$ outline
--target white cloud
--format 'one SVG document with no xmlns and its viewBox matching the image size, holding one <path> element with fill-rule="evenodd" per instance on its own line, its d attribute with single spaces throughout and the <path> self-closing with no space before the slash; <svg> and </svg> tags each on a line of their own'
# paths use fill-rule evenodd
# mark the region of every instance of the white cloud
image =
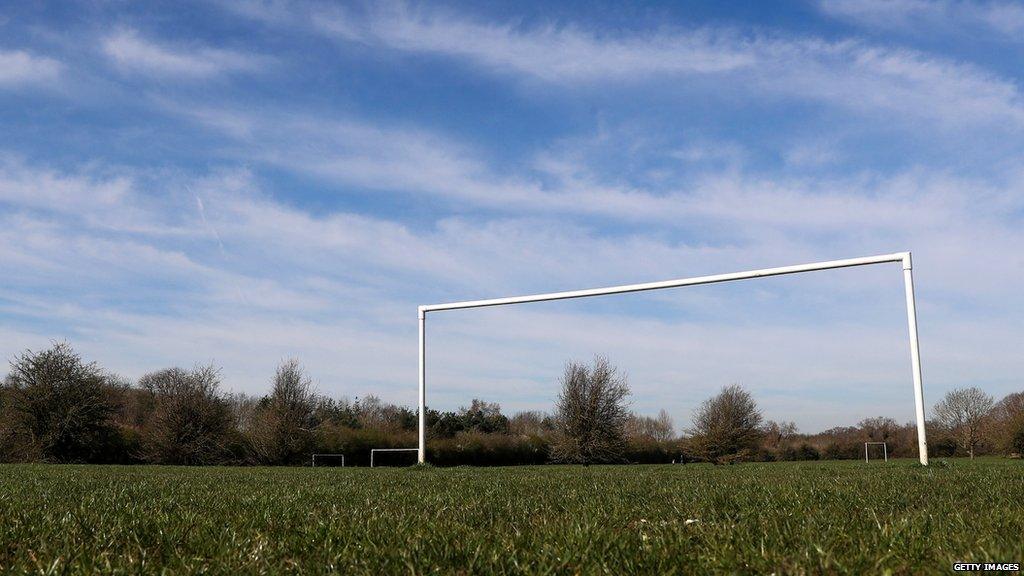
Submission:
<svg viewBox="0 0 1024 576">
<path fill-rule="evenodd" d="M 939 32 L 967 32 L 980 29 L 1001 34 L 1006 41 L 1024 41 L 1024 7 L 1020 3 L 1001 0 L 978 1 L 964 0 L 821 0 L 820 5 L 823 12 L 834 17 L 844 19 L 875 28 L 904 30 L 924 35 Z"/>
<path fill-rule="evenodd" d="M 574 27 L 500 25 L 480 22 L 442 12 L 411 9 L 400 5 L 371 11 L 364 18 L 345 12 L 323 13 L 313 19 L 319 30 L 343 40 L 390 48 L 397 51 L 441 55 L 465 60 L 489 71 L 514 74 L 558 85 L 601 87 L 603 91 L 618 82 L 634 82 L 699 75 L 719 80 L 714 89 L 750 96 L 776 94 L 792 99 L 818 101 L 869 115 L 883 113 L 895 118 L 925 118 L 950 128 L 977 125 L 1024 128 L 1024 99 L 1017 84 L 971 65 L 910 50 L 879 47 L 856 41 L 825 41 L 813 38 L 787 37 L 762 34 L 742 35 L 729 29 L 712 27 L 695 30 L 669 29 L 645 32 L 600 34 Z M 1013 13 L 1002 21 L 1013 22 Z M 904 2 L 915 7 L 920 2 Z"/>
<path fill-rule="evenodd" d="M 386 9 L 377 9 L 366 22 L 357 22 L 347 13 L 322 13 L 313 20 L 325 32 L 350 40 L 384 45 L 401 50 L 470 58 L 484 66 L 499 71 L 513 71 L 556 82 L 600 81 L 612 78 L 649 77 L 662 74 L 725 72 L 754 64 L 755 56 L 736 35 L 719 31 L 703 30 L 679 34 L 668 32 L 639 37 L 602 36 L 569 26 L 529 28 L 481 23 L 437 13 L 415 13 L 407 7 L 393 5 Z"/>
<path fill-rule="evenodd" d="M 29 52 L 21 50 L 6 51 L 0 49 L 0 87 L 18 87 L 34 85 L 51 85 L 58 81 L 63 67 L 61 63 L 49 57 L 35 55 Z"/>
<path fill-rule="evenodd" d="M 1021 206 L 1020 179 L 1014 172 L 994 184 L 961 179 L 947 173 L 911 170 L 893 179 L 871 174 L 808 178 L 779 176 L 764 178 L 738 171 L 738 161 L 729 161 L 722 170 L 705 171 L 682 188 L 671 185 L 650 189 L 594 175 L 586 159 L 553 148 L 538 154 L 535 178 L 526 173 L 498 174 L 466 144 L 427 132 L 399 127 L 380 127 L 352 120 L 281 115 L 263 110 L 254 113 L 226 112 L 232 126 L 241 123 L 247 127 L 244 138 L 223 122 L 219 112 L 198 107 L 183 107 L 194 119 L 238 139 L 238 159 L 254 159 L 307 176 L 313 176 L 340 187 L 437 198 L 458 206 L 470 206 L 495 213 L 609 218 L 619 222 L 685 226 L 711 221 L 724 226 L 742 225 L 804 232 L 824 232 L 834 227 L 856 226 L 866 230 L 889 229 L 904 223 L 912 213 L 915 228 L 943 225 L 962 209 L 988 215 Z M 710 154 L 737 159 L 743 152 L 723 144 L 668 152 L 667 157 L 705 158 Z M 581 145 L 574 140 L 565 145 L 577 151 Z M 987 202 L 970 206 L 981 197 Z"/>
<path fill-rule="evenodd" d="M 104 39 L 102 43 L 103 52 L 116 64 L 124 69 L 139 73 L 156 76 L 166 76 L 190 78 L 207 78 L 231 72 L 249 72 L 263 70 L 271 61 L 264 56 L 231 50 L 201 46 L 181 45 L 173 46 L 157 43 L 143 37 L 133 30 L 122 30 Z"/>
</svg>

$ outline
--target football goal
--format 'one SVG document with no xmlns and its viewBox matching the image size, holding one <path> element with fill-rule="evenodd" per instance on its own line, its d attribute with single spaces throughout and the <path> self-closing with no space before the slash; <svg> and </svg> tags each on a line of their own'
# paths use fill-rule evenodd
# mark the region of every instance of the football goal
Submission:
<svg viewBox="0 0 1024 576">
<path fill-rule="evenodd" d="M 417 448 L 378 448 L 376 449 L 371 449 L 370 468 L 375 467 L 375 459 L 377 453 L 404 452 L 417 452 L 417 453 L 421 450 Z"/>
<path fill-rule="evenodd" d="M 890 254 L 715 275 L 637 284 L 522 296 L 418 306 L 419 344 L 418 389 L 418 459 L 421 464 L 426 461 L 426 315 L 431 312 L 507 305 L 619 294 L 718 283 L 808 272 L 889 263 L 901 263 L 904 279 L 906 308 L 909 330 L 909 344 L 915 402 L 920 462 L 923 466 L 928 464 L 925 428 L 924 402 L 912 268 L 911 252 L 902 252 Z"/>
<path fill-rule="evenodd" d="M 338 466 L 345 467 L 345 454 L 318 454 L 314 453 L 312 456 L 312 467 L 323 466 Z"/>
<path fill-rule="evenodd" d="M 883 453 L 884 461 L 887 462 L 887 446 L 886 442 L 865 442 L 864 449 L 865 447 L 865 462 L 869 462 L 869 446 L 875 445 L 873 446 L 881 445 Z"/>
</svg>

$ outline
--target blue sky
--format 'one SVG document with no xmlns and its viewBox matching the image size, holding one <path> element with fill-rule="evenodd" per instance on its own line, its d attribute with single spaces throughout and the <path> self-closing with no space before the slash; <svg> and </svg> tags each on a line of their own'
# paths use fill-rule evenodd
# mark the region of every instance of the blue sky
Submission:
<svg viewBox="0 0 1024 576">
<path fill-rule="evenodd" d="M 215 362 L 231 390 L 262 393 L 280 359 L 302 359 L 323 393 L 351 397 L 372 394 L 411 406 L 415 401 L 417 304 L 632 283 L 907 250 L 914 251 L 927 405 L 955 386 L 978 385 L 997 397 L 1022 388 L 1024 255 L 1024 3 L 1000 1 L 824 0 L 796 2 L 686 2 L 624 7 L 617 3 L 130 3 L 124 2 L 8 3 L 0 11 L 0 347 L 7 356 L 63 338 L 109 369 L 131 377 L 171 365 Z M 430 319 L 429 403 L 452 409 L 477 396 L 502 403 L 506 410 L 550 409 L 563 361 L 605 354 L 630 376 L 635 411 L 652 414 L 665 407 L 683 429 L 700 400 L 733 381 L 751 388 L 769 418 L 792 420 L 809 432 L 880 414 L 911 422 L 913 405 L 900 268 L 897 264 L 748 283 L 520 307 L 437 314 Z"/>
</svg>

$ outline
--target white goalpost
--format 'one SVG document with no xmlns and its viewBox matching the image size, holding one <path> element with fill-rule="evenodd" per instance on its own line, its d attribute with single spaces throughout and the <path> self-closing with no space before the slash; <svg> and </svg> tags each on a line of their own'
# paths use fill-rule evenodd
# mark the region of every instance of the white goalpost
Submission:
<svg viewBox="0 0 1024 576">
<path fill-rule="evenodd" d="M 345 467 L 345 455 L 341 454 L 313 453 L 312 456 L 312 467 L 317 467 L 317 459 L 318 455 L 323 461 L 323 458 L 339 458 L 340 456 L 341 467 Z"/>
<path fill-rule="evenodd" d="M 888 458 L 887 457 L 887 446 L 886 442 L 865 442 L 865 460 L 866 464 L 869 461 L 868 450 L 869 445 L 881 445 L 883 448 L 884 461 L 887 462 Z"/>
<path fill-rule="evenodd" d="M 376 453 L 381 452 L 420 452 L 419 448 L 376 448 L 371 450 L 370 468 L 375 467 L 375 457 Z"/>
<path fill-rule="evenodd" d="M 512 297 L 418 306 L 419 348 L 418 384 L 419 388 L 418 417 L 418 449 L 408 449 L 417 451 L 419 463 L 426 463 L 426 316 L 428 312 L 474 308 L 609 295 L 716 283 L 833 269 L 897 262 L 902 264 L 909 334 L 911 363 L 914 389 L 920 463 L 928 465 L 923 390 L 911 256 L 910 251 L 891 254 L 813 263 L 733 273 L 601 288 Z"/>
</svg>

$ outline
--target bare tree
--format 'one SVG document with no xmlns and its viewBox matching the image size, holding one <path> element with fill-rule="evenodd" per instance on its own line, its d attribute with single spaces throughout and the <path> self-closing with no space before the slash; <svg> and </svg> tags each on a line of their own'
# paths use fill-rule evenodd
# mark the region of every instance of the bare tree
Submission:
<svg viewBox="0 0 1024 576">
<path fill-rule="evenodd" d="M 316 400 L 311 379 L 306 375 L 300 363 L 295 358 L 282 363 L 276 370 L 269 407 L 273 438 L 274 451 L 273 458 L 276 463 L 295 463 L 302 460 L 310 450 L 312 445 Z"/>
<path fill-rule="evenodd" d="M 773 420 L 767 422 L 764 426 L 764 438 L 768 447 L 774 449 L 778 449 L 786 447 L 793 436 L 797 435 L 798 429 L 794 422 L 777 422 Z"/>
<path fill-rule="evenodd" d="M 886 417 L 874 417 L 864 419 L 857 425 L 862 431 L 867 441 L 882 442 L 888 442 L 900 427 L 894 419 Z"/>
<path fill-rule="evenodd" d="M 1007 395 L 995 405 L 992 412 L 994 432 L 997 437 L 998 448 L 1005 453 L 1014 453 L 1019 454 L 1024 453 L 1024 392 L 1015 392 Z"/>
<path fill-rule="evenodd" d="M 627 381 L 604 357 L 596 357 L 592 366 L 576 362 L 567 363 L 561 382 L 561 390 L 556 407 L 556 417 L 559 434 L 551 450 L 552 460 L 557 462 L 590 464 L 622 461 L 625 453 L 625 426 L 629 416 L 626 399 L 630 393 Z"/>
<path fill-rule="evenodd" d="M 523 411 L 515 414 L 509 421 L 509 433 L 518 436 L 539 436 L 553 431 L 555 427 L 553 419 L 548 414 L 538 411 Z"/>
<path fill-rule="evenodd" d="M 663 408 L 657 417 L 653 417 L 631 414 L 626 425 L 626 435 L 630 438 L 651 440 L 661 442 L 672 440 L 675 436 L 674 425 L 672 418 Z"/>
<path fill-rule="evenodd" d="M 22 449 L 46 459 L 57 461 L 88 461 L 103 456 L 99 453 L 112 433 L 111 419 L 116 407 L 107 377 L 95 363 L 86 363 L 66 343 L 60 342 L 41 352 L 26 351 L 11 362 L 11 370 L 5 381 L 7 411 L 10 415 L 11 434 L 22 437 L 14 442 L 24 442 Z"/>
<path fill-rule="evenodd" d="M 761 429 L 762 416 L 752 396 L 738 384 L 724 387 L 718 395 L 705 401 L 694 415 L 691 445 L 697 456 L 712 462 L 717 462 L 744 457 L 759 446 L 763 433 Z"/>
<path fill-rule="evenodd" d="M 935 412 L 937 419 L 954 433 L 958 440 L 959 445 L 969 453 L 971 460 L 975 455 L 975 450 L 982 439 L 982 433 L 988 416 L 994 405 L 993 398 L 976 387 L 950 390 L 945 396 L 935 407 Z"/>
<path fill-rule="evenodd" d="M 218 370 L 212 366 L 200 366 L 190 370 L 171 368 L 148 374 L 140 379 L 139 385 L 151 395 L 152 409 L 143 431 L 143 438 L 147 459 L 154 462 L 176 464 L 209 464 L 222 462 L 227 456 L 228 444 L 234 430 L 234 419 L 227 400 L 219 393 L 220 378 Z"/>
</svg>

